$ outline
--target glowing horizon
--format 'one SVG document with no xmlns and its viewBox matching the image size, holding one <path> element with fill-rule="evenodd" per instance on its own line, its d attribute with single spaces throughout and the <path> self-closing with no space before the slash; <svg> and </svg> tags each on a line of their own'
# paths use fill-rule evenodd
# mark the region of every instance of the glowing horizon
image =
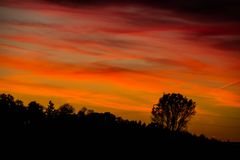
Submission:
<svg viewBox="0 0 240 160">
<path fill-rule="evenodd" d="M 71 1 L 72 3 L 57 4 L 46 0 L 18 2 L 14 0 L 4 0 L 0 5 L 0 82 L 1 92 L 10 93 L 16 97 L 27 102 L 33 98 L 37 101 L 46 105 L 49 100 L 53 100 L 57 104 L 68 102 L 76 105 L 77 109 L 83 106 L 102 111 L 112 111 L 125 118 L 140 120 L 147 122 L 150 120 L 150 112 L 152 107 L 164 93 L 170 93 L 175 92 L 180 93 L 197 102 L 197 115 L 192 119 L 189 131 L 198 134 L 203 133 L 210 137 L 214 136 L 221 139 L 240 140 L 240 126 L 239 122 L 240 116 L 240 66 L 239 61 L 240 57 L 239 38 L 240 40 L 239 22 L 227 18 L 223 20 L 203 14 L 199 15 L 187 13 L 175 8 L 163 7 L 155 7 L 147 5 L 109 3 L 85 5 L 80 4 L 72 6 L 76 1 Z"/>
</svg>

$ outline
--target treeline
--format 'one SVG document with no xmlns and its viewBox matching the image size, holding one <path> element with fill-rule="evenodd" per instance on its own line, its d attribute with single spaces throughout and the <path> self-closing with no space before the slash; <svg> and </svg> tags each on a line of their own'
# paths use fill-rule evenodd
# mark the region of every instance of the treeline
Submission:
<svg viewBox="0 0 240 160">
<path fill-rule="evenodd" d="M 69 104 L 64 104 L 56 109 L 53 103 L 50 101 L 46 107 L 34 101 L 30 102 L 26 107 L 21 100 L 15 100 L 13 96 L 8 94 L 0 94 L 0 125 L 2 132 L 9 131 L 16 131 L 18 134 L 22 132 L 26 133 L 36 131 L 42 135 L 49 135 L 50 132 L 55 134 L 68 133 L 68 135 L 74 135 L 78 137 L 81 135 L 102 138 L 104 137 L 108 139 L 111 135 L 115 135 L 114 142 L 120 137 L 124 137 L 129 140 L 142 141 L 170 142 L 195 143 L 201 144 L 204 143 L 219 143 L 221 142 L 214 139 L 209 139 L 203 135 L 199 136 L 193 135 L 185 131 L 175 132 L 164 129 L 153 123 L 146 124 L 140 121 L 134 121 L 126 120 L 111 113 L 110 112 L 100 113 L 95 112 L 86 108 L 82 108 L 79 112 L 75 112 L 75 109 Z"/>
<path fill-rule="evenodd" d="M 72 128 L 79 129 L 85 128 L 108 129 L 115 129 L 120 128 L 124 129 L 128 128 L 133 129 L 139 128 L 138 129 L 144 128 L 151 127 L 151 125 L 147 125 L 139 121 L 133 121 L 125 120 L 120 117 L 118 117 L 111 113 L 110 112 L 100 113 L 95 112 L 84 107 L 78 112 L 76 114 L 74 107 L 69 104 L 64 104 L 56 109 L 53 103 L 50 100 L 48 106 L 43 106 L 35 101 L 30 102 L 26 107 L 21 100 L 15 100 L 13 96 L 8 94 L 0 94 L 0 120 L 1 126 L 4 126 L 8 128 L 33 128 L 31 129 L 38 128 L 63 128 L 68 129 Z"/>
</svg>

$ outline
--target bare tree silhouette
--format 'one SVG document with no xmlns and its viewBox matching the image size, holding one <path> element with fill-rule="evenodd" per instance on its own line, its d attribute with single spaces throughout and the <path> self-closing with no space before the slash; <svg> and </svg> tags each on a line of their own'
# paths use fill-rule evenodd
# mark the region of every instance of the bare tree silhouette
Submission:
<svg viewBox="0 0 240 160">
<path fill-rule="evenodd" d="M 152 122 L 156 125 L 167 129 L 171 131 L 180 131 L 186 128 L 189 121 L 192 116 L 196 113 L 195 111 L 196 103 L 180 94 L 174 93 L 170 94 L 163 94 L 163 95 L 159 100 L 158 104 L 155 104 L 152 109 Z"/>
</svg>

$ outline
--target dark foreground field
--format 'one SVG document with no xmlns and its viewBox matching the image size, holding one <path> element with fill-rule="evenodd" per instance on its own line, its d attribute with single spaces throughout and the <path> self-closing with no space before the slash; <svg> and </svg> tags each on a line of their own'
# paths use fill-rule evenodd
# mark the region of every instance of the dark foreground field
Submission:
<svg viewBox="0 0 240 160">
<path fill-rule="evenodd" d="M 229 157 L 227 158 L 238 156 L 240 149 L 240 143 L 224 142 L 208 139 L 202 136 L 195 136 L 188 133 L 175 133 L 166 131 L 159 129 L 88 129 L 78 130 L 65 128 L 67 129 L 39 129 L 15 130 L 1 131 L 1 145 L 4 147 L 6 151 L 20 151 L 20 154 L 34 153 L 35 155 L 44 154 L 52 154 L 58 156 L 79 156 L 78 154 L 89 157 L 106 155 L 110 156 L 112 154 L 119 157 L 129 155 L 133 155 L 138 157 L 145 156 L 153 157 L 161 155 L 161 157 L 182 157 L 186 156 L 189 158 L 200 157 L 205 158 L 207 154 L 216 157 Z M 190 156 L 194 153 L 194 157 Z"/>
</svg>

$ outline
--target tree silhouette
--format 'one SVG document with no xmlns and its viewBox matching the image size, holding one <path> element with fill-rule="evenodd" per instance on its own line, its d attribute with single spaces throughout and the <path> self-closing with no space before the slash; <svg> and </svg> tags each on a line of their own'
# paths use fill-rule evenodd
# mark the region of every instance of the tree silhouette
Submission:
<svg viewBox="0 0 240 160">
<path fill-rule="evenodd" d="M 1 94 L 0 99 L 0 103 L 1 101 L 0 106 L 1 104 L 0 112 L 2 115 L 3 117 L 5 113 L 8 113 L 13 111 L 15 107 L 14 97 L 12 95 L 8 94 Z"/>
<path fill-rule="evenodd" d="M 53 101 L 49 101 L 48 107 L 47 108 L 45 112 L 46 116 L 50 118 L 52 118 L 56 116 L 56 111 L 54 107 L 54 103 L 51 102 Z"/>
<path fill-rule="evenodd" d="M 186 128 L 188 122 L 193 115 L 195 115 L 195 109 L 196 103 L 191 100 L 187 99 L 187 98 L 180 94 L 174 93 L 170 94 L 163 94 L 163 95 L 159 100 L 158 104 L 155 104 L 152 109 L 152 122 L 157 125 L 161 127 L 165 128 L 171 131 L 180 131 Z"/>
<path fill-rule="evenodd" d="M 69 105 L 71 104 L 65 103 L 67 104 L 63 104 L 63 105 L 59 107 L 58 111 L 60 115 L 69 115 L 73 114 L 75 110 L 74 110 L 73 106 Z"/>
<path fill-rule="evenodd" d="M 27 114 L 29 119 L 28 119 L 30 123 L 31 126 L 34 127 L 38 127 L 36 126 L 41 125 L 42 120 L 43 122 L 44 114 L 44 107 L 42 106 L 38 103 L 34 101 L 33 101 L 29 103 L 27 109 Z"/>
<path fill-rule="evenodd" d="M 35 116 L 36 117 L 34 118 L 39 117 L 43 116 L 43 113 L 44 107 L 42 106 L 38 103 L 34 101 L 33 101 L 29 103 L 28 106 L 27 111 L 28 109 L 29 114 L 31 114 Z"/>
</svg>

